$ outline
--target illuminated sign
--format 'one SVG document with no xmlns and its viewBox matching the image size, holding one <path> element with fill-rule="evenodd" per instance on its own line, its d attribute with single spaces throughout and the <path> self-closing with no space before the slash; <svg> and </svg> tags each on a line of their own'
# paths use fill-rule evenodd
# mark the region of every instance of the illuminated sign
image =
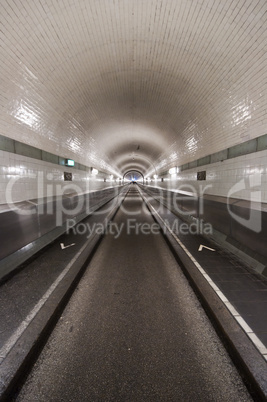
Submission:
<svg viewBox="0 0 267 402">
<path fill-rule="evenodd" d="M 75 164 L 74 160 L 68 159 L 66 159 L 65 165 L 68 166 L 74 166 Z"/>
</svg>

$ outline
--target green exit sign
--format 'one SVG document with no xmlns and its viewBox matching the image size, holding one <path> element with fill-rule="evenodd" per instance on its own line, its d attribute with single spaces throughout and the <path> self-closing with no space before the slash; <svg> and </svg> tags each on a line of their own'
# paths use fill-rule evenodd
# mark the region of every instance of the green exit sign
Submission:
<svg viewBox="0 0 267 402">
<path fill-rule="evenodd" d="M 66 166 L 74 166 L 75 164 L 74 160 L 68 159 L 66 159 Z"/>
</svg>

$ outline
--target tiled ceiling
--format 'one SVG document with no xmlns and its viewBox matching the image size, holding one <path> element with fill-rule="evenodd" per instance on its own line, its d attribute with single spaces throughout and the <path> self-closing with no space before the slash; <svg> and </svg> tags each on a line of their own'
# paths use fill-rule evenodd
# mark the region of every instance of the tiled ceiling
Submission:
<svg viewBox="0 0 267 402">
<path fill-rule="evenodd" d="M 81 163 L 114 173 L 124 174 L 128 169 L 137 169 L 146 174 L 182 164 L 267 133 L 267 60 L 266 56 L 267 38 L 267 0 L 35 0 L 7 0 L 0 3 L 1 21 L 1 91 L 0 134 L 65 157 L 71 157 Z"/>
</svg>

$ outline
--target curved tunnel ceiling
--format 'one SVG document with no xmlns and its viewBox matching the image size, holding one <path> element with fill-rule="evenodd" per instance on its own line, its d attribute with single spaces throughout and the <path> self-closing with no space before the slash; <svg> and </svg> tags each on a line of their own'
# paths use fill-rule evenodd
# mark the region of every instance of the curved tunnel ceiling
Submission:
<svg viewBox="0 0 267 402">
<path fill-rule="evenodd" d="M 124 180 L 135 182 L 143 182 L 144 180 L 144 178 L 141 172 L 134 170 L 130 170 L 130 171 L 125 173 L 123 177 Z"/>
<path fill-rule="evenodd" d="M 65 1 L 18 0 L 1 3 L 2 39 L 1 60 L 2 102 L 0 128 L 1 134 L 65 157 L 70 157 L 83 164 L 113 173 L 123 175 L 128 169 L 136 169 L 147 175 L 174 165 L 182 164 L 266 133 L 266 88 L 259 84 L 255 91 L 255 77 L 261 77 L 262 82 L 266 82 L 267 74 L 266 49 L 266 33 L 267 5 L 266 0 L 207 0 L 203 1 L 179 0 L 77 0 L 73 2 Z"/>
</svg>

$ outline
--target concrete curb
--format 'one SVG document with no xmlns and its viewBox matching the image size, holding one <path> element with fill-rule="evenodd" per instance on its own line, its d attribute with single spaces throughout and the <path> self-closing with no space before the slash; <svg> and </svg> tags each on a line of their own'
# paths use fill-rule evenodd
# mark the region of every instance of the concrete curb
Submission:
<svg viewBox="0 0 267 402">
<path fill-rule="evenodd" d="M 230 355 L 238 369 L 246 385 L 253 398 L 258 401 L 267 401 L 267 363 L 266 361 L 241 327 L 237 322 L 219 297 L 196 267 L 194 263 L 177 242 L 171 233 L 166 228 L 161 220 L 154 214 L 152 214 L 155 220 L 160 226 L 163 231 L 165 238 L 181 268 L 199 297 L 201 302 L 212 321 L 214 326 L 226 347 Z M 142 195 L 150 212 L 152 212 L 150 205 Z"/>
<path fill-rule="evenodd" d="M 36 360 L 44 344 L 61 314 L 69 299 L 87 267 L 87 266 L 102 238 L 102 235 L 94 234 L 82 247 L 76 255 L 77 257 L 64 277 L 59 283 L 56 288 L 29 324 L 5 358 L 1 364 L 0 375 L 0 401 L 10 401 L 14 397 L 26 374 Z M 113 219 L 117 212 L 126 195 L 124 194 L 123 198 L 119 202 L 117 206 L 105 217 L 106 224 Z"/>
</svg>

